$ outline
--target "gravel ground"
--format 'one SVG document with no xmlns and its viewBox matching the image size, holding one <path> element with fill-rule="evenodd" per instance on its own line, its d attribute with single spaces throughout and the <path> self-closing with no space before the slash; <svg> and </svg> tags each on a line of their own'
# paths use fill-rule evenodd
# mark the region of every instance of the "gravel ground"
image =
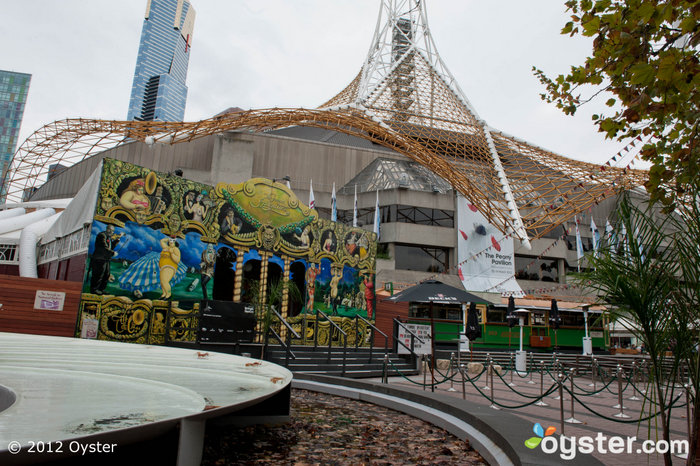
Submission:
<svg viewBox="0 0 700 466">
<path fill-rule="evenodd" d="M 302 390 L 292 390 L 291 421 L 287 424 L 272 426 L 255 426 L 207 431 L 202 466 L 241 465 L 293 465 L 297 466 L 324 465 L 486 465 L 485 461 L 465 440 L 461 440 L 441 429 L 417 419 L 373 404 Z"/>
</svg>

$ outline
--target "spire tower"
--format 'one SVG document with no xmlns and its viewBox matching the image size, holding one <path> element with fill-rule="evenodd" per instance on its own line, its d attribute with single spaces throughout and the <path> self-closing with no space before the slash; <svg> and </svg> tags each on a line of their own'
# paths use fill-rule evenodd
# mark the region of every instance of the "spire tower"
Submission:
<svg viewBox="0 0 700 466">
<path fill-rule="evenodd" d="M 529 240 L 507 176 L 489 128 L 480 118 L 439 55 L 428 25 L 425 0 L 382 0 L 374 36 L 366 59 L 359 74 L 345 89 L 319 108 L 331 110 L 356 109 L 379 121 L 392 130 L 420 141 L 436 156 L 432 163 L 449 163 L 451 171 L 463 174 L 461 187 L 471 193 L 471 201 L 500 210 L 500 218 L 495 221 L 503 226 L 505 231 L 518 237 L 529 249 Z"/>
</svg>

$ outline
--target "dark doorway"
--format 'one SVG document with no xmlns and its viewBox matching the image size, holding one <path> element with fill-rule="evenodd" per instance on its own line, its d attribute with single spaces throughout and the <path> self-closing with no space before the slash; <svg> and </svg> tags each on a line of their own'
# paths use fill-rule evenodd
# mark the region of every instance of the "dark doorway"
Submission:
<svg viewBox="0 0 700 466">
<path fill-rule="evenodd" d="M 306 283 L 305 279 L 306 271 L 306 264 L 302 261 L 294 261 L 290 267 L 290 282 L 295 285 L 299 292 L 299 299 L 290 299 L 288 314 L 291 317 L 299 315 L 303 307 L 306 294 Z"/>
<path fill-rule="evenodd" d="M 233 301 L 233 296 L 235 281 L 235 272 L 234 268 L 237 257 L 235 252 L 231 249 L 227 247 L 223 247 L 218 250 L 213 280 L 212 299 L 222 301 Z"/>
<path fill-rule="evenodd" d="M 252 303 L 256 301 L 260 281 L 261 265 L 261 261 L 258 259 L 250 259 L 244 263 L 243 268 L 241 302 Z"/>
</svg>

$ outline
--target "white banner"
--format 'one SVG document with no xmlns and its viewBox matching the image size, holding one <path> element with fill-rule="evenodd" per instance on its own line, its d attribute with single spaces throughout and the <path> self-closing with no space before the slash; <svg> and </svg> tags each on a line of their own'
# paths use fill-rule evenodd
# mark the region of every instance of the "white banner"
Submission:
<svg viewBox="0 0 700 466">
<path fill-rule="evenodd" d="M 489 223 L 473 204 L 469 203 L 464 197 L 458 194 L 457 201 L 458 227 L 458 249 L 459 275 L 464 287 L 468 291 L 483 291 L 496 292 L 508 295 L 525 296 L 514 276 L 515 270 L 515 258 L 512 238 L 508 238 L 495 227 Z"/>
<path fill-rule="evenodd" d="M 423 340 L 422 344 L 418 339 L 414 338 L 414 352 L 417 354 L 431 354 L 431 330 L 430 325 L 418 324 L 406 324 L 406 323 L 398 327 L 398 340 L 402 342 L 405 346 L 398 344 L 398 354 L 410 354 L 409 348 L 411 348 L 411 343 L 412 335 L 405 329 L 409 330 Z"/>
</svg>

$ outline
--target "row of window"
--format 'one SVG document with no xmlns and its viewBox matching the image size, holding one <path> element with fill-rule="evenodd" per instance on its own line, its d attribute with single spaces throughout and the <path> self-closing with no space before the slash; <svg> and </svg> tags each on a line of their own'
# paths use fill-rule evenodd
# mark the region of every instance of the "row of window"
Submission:
<svg viewBox="0 0 700 466">
<path fill-rule="evenodd" d="M 454 227 L 454 211 L 448 210 L 426 208 L 404 205 L 389 205 L 387 206 L 380 206 L 380 221 L 382 224 L 387 223 L 405 223 L 446 227 L 450 228 Z M 374 223 L 375 208 L 358 209 L 358 222 L 363 225 L 370 225 Z M 348 224 L 352 223 L 354 210 L 337 210 L 338 222 Z M 326 208 L 317 208 L 321 217 L 330 219 L 330 209 Z"/>
</svg>

